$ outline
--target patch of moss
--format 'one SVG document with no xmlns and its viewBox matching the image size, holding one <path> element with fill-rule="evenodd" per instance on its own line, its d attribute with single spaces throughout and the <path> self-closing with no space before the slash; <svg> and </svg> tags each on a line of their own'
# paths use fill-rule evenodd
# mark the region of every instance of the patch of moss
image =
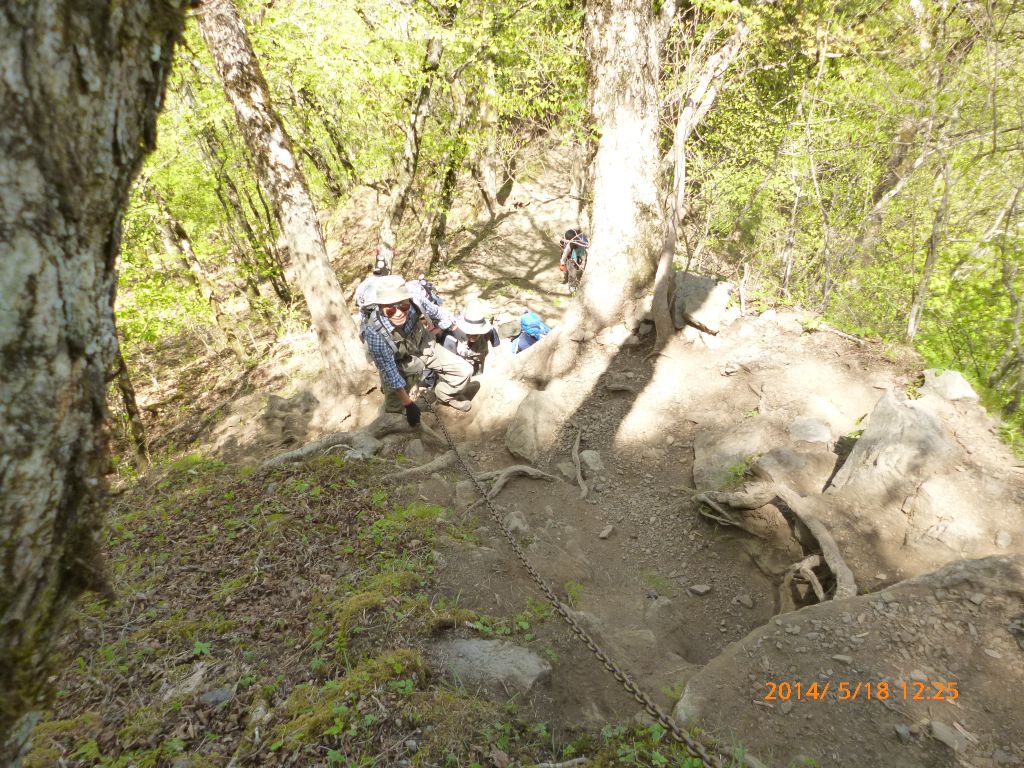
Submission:
<svg viewBox="0 0 1024 768">
<path fill-rule="evenodd" d="M 334 647 L 337 654 L 342 657 L 347 649 L 354 620 L 365 611 L 372 610 L 381 607 L 387 598 L 384 593 L 378 590 L 374 590 L 356 594 L 346 599 L 334 613 L 334 623 L 337 633 Z"/>
<path fill-rule="evenodd" d="M 407 680 L 416 688 L 425 685 L 426 671 L 424 661 L 418 652 L 410 649 L 402 649 L 364 660 L 344 677 L 332 680 L 319 687 L 306 685 L 296 686 L 285 703 L 283 710 L 287 719 L 273 728 L 273 738 L 291 746 L 317 740 L 331 729 L 334 734 L 347 729 L 356 701 L 361 697 L 386 686 L 390 681 Z"/>
</svg>

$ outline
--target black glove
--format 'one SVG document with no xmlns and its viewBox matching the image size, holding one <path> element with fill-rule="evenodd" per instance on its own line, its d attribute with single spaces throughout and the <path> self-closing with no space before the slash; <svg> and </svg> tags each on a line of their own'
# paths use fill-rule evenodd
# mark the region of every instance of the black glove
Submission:
<svg viewBox="0 0 1024 768">
<path fill-rule="evenodd" d="M 409 404 L 404 406 L 405 410 L 405 414 L 408 424 L 412 427 L 419 425 L 421 417 L 420 409 L 415 402 L 410 402 Z"/>
</svg>

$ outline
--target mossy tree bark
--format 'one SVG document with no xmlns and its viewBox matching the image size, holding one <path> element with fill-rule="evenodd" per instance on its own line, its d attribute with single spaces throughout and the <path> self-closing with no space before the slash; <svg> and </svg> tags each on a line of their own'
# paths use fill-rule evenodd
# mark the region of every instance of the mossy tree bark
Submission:
<svg viewBox="0 0 1024 768">
<path fill-rule="evenodd" d="M 25 711 L 41 703 L 50 649 L 60 632 L 65 608 L 82 590 L 105 584 L 96 537 L 100 526 L 107 378 L 117 360 L 113 304 L 123 205 L 142 158 L 155 144 L 156 122 L 173 53 L 183 25 L 183 9 L 173 2 L 85 3 L 56 0 L 21 0 L 0 6 L 0 50 L 6 52 L 0 74 L 0 186 L 4 191 L 0 214 L 0 484 L 0 763 L 7 764 L 12 754 L 2 754 L 12 725 Z"/>
<path fill-rule="evenodd" d="M 355 325 L 346 307 L 341 287 L 329 261 L 314 207 L 291 141 L 272 104 L 270 93 L 244 26 L 231 0 L 206 0 L 197 13 L 199 29 L 213 57 L 225 94 L 235 113 L 237 123 L 255 163 L 256 176 L 270 199 L 274 215 L 288 245 L 292 268 L 305 298 L 327 367 L 343 389 L 354 394 L 368 379 L 369 371 Z"/>
<path fill-rule="evenodd" d="M 641 0 L 598 0 L 587 5 L 585 25 L 586 52 L 589 65 L 589 114 L 598 143 L 593 162 L 592 244 L 585 275 L 575 303 L 574 322 L 593 332 L 623 321 L 629 304 L 651 285 L 662 240 L 663 218 L 657 192 L 659 109 L 658 79 L 660 68 L 658 32 L 652 4 Z"/>
</svg>

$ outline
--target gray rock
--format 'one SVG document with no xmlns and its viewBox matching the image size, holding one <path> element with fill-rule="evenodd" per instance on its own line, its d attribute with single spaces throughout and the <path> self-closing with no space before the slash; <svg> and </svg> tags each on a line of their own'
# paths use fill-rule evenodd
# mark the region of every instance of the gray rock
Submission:
<svg viewBox="0 0 1024 768">
<path fill-rule="evenodd" d="M 532 464 L 537 462 L 543 451 L 547 450 L 554 442 L 559 426 L 566 415 L 564 405 L 557 397 L 542 391 L 531 391 L 520 404 L 506 432 L 505 445 L 511 454 Z"/>
<path fill-rule="evenodd" d="M 479 494 L 473 482 L 469 480 L 463 480 L 456 485 L 455 498 L 456 506 L 460 508 L 466 508 L 473 504 L 479 498 Z"/>
<path fill-rule="evenodd" d="M 820 419 L 808 417 L 801 417 L 794 420 L 789 427 L 789 433 L 792 440 L 816 443 L 829 443 L 832 439 L 832 430 L 828 423 Z"/>
<path fill-rule="evenodd" d="M 955 752 L 961 752 L 966 748 L 967 744 L 966 737 L 956 729 L 940 721 L 932 720 L 929 724 L 932 737 L 949 747 Z"/>
<path fill-rule="evenodd" d="M 357 431 L 352 434 L 351 447 L 345 454 L 346 458 L 358 460 L 370 458 L 376 454 L 384 444 L 365 431 Z"/>
<path fill-rule="evenodd" d="M 230 701 L 233 697 L 233 691 L 231 687 L 220 687 L 206 692 L 200 698 L 201 703 L 208 705 L 215 706 Z"/>
<path fill-rule="evenodd" d="M 910 728 L 903 724 L 895 724 L 895 730 L 900 742 L 903 744 L 909 744 L 912 740 L 912 734 Z"/>
<path fill-rule="evenodd" d="M 425 448 L 422 441 L 418 438 L 409 441 L 404 451 L 405 457 L 410 461 L 417 464 L 423 463 L 429 458 L 429 454 Z"/>
<path fill-rule="evenodd" d="M 530 532 L 530 528 L 522 512 L 518 510 L 512 510 L 504 519 L 505 525 L 512 534 L 518 536 L 523 537 L 528 536 Z"/>
<path fill-rule="evenodd" d="M 834 660 L 849 665 L 853 664 L 853 659 L 850 655 L 837 654 L 830 657 Z"/>
<path fill-rule="evenodd" d="M 706 584 L 699 584 L 695 585 L 692 585 L 688 588 L 691 594 L 698 596 L 703 596 L 707 594 L 711 591 L 711 586 Z"/>
<path fill-rule="evenodd" d="M 752 609 L 754 607 L 755 603 L 752 597 L 748 594 L 742 594 L 736 596 L 733 600 L 733 602 L 742 606 L 748 609 Z"/>
<path fill-rule="evenodd" d="M 782 482 L 803 496 L 820 493 L 834 470 L 836 459 L 835 454 L 822 449 L 795 450 L 787 448 L 775 448 L 757 459 L 753 466 L 776 481 Z"/>
<path fill-rule="evenodd" d="M 727 307 L 733 285 L 727 282 L 719 282 L 711 278 L 688 273 L 677 279 L 676 290 L 672 309 L 673 321 L 676 328 L 681 329 L 688 324 L 708 333 L 717 334 L 726 323 Z"/>
<path fill-rule="evenodd" d="M 959 372 L 952 370 L 928 369 L 924 371 L 925 383 L 921 387 L 921 391 L 939 396 L 952 401 L 964 399 L 973 400 L 979 400 L 978 396 L 968 381 Z"/>
<path fill-rule="evenodd" d="M 552 669 L 549 663 L 533 652 L 509 642 L 496 640 L 464 639 L 455 639 L 438 644 L 444 666 L 458 680 L 468 686 L 480 686 L 500 691 L 508 689 L 523 693 L 529 692 L 536 686 L 545 684 L 550 678 Z"/>
<path fill-rule="evenodd" d="M 585 479 L 591 479 L 604 473 L 605 469 L 599 453 L 593 450 L 582 450 L 579 455 L 581 466 Z"/>
<path fill-rule="evenodd" d="M 575 481 L 576 475 L 575 465 L 570 461 L 564 461 L 558 463 L 556 466 L 559 472 L 568 480 Z"/>
<path fill-rule="evenodd" d="M 603 540 L 608 538 L 613 533 L 614 529 L 614 525 L 608 525 L 599 533 L 598 538 Z"/>
<path fill-rule="evenodd" d="M 939 420 L 926 409 L 915 405 L 915 401 L 900 403 L 891 393 L 884 393 L 869 416 L 867 426 L 847 460 L 832 480 L 832 488 L 841 489 L 847 488 L 874 501 L 893 497 L 904 491 L 916 490 L 922 479 L 946 471 L 958 457 L 959 452 L 949 441 Z"/>
</svg>

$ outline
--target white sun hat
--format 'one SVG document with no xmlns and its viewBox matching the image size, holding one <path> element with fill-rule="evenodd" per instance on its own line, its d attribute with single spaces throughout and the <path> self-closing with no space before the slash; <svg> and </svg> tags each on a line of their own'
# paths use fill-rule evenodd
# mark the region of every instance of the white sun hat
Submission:
<svg viewBox="0 0 1024 768">
<path fill-rule="evenodd" d="M 471 307 L 464 312 L 457 324 L 459 329 L 469 335 L 483 335 L 490 332 L 492 326 L 485 318 L 483 310 L 478 307 Z"/>
<path fill-rule="evenodd" d="M 374 284 L 374 290 L 373 303 L 380 305 L 388 305 L 410 300 L 411 296 L 409 290 L 403 277 L 399 275 L 386 275 L 378 278 Z"/>
</svg>

